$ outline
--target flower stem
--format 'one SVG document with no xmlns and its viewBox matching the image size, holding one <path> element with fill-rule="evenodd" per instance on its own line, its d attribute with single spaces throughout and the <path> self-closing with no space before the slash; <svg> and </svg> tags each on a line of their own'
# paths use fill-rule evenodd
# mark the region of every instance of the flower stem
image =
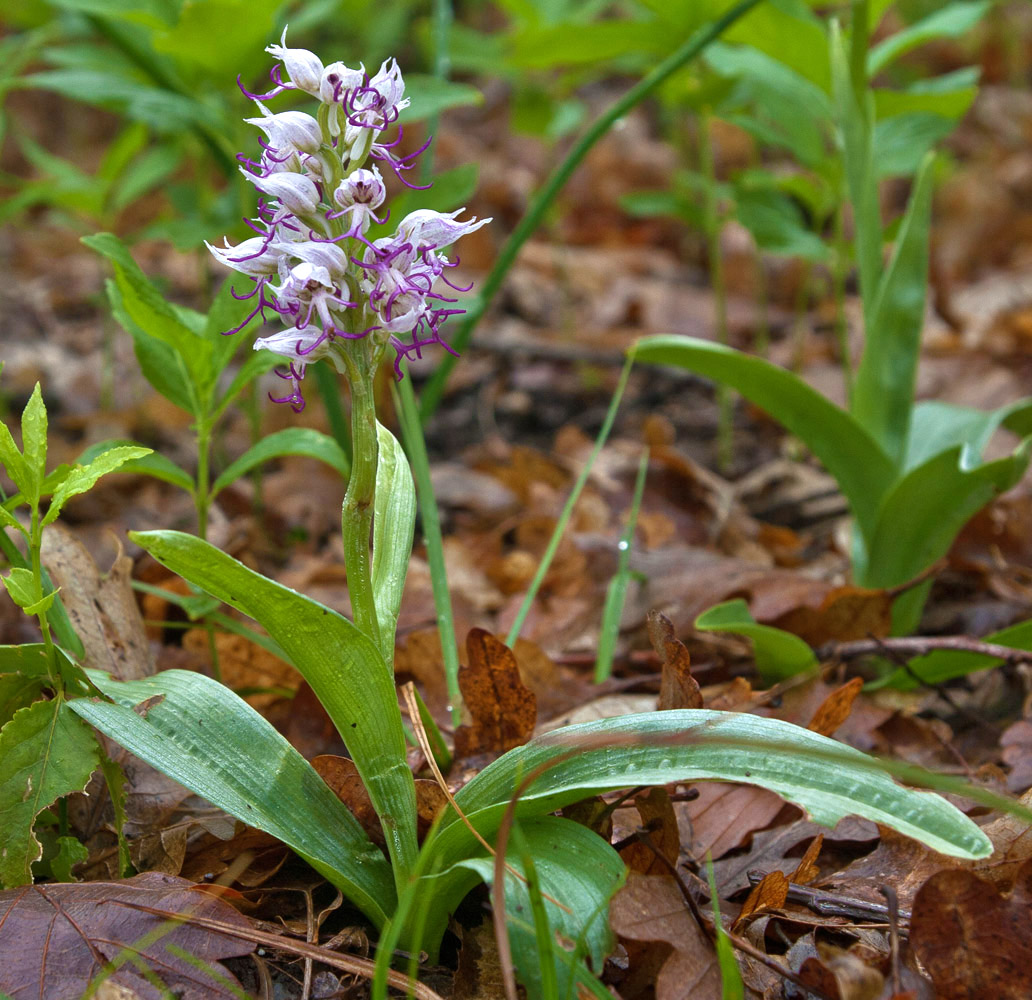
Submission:
<svg viewBox="0 0 1032 1000">
<path fill-rule="evenodd" d="M 198 535 L 202 540 L 206 540 L 209 508 L 211 500 L 210 495 L 210 474 L 209 467 L 210 435 L 210 427 L 206 420 L 199 420 L 197 427 L 197 448 L 198 452 L 197 471 L 195 491 L 195 503 L 197 514 L 197 525 Z"/>
<path fill-rule="evenodd" d="M 380 634 L 371 573 L 370 548 L 378 458 L 378 446 L 372 372 L 349 359 L 348 372 L 352 406 L 351 419 L 353 454 L 351 472 L 342 510 L 342 531 L 348 587 L 355 625 L 379 646 Z"/>
<path fill-rule="evenodd" d="M 34 505 L 32 511 L 29 544 L 31 567 L 35 589 L 35 601 L 42 601 L 44 597 L 44 590 L 41 560 L 42 532 L 39 515 L 38 505 Z M 61 691 L 61 679 L 57 665 L 55 649 L 46 610 L 42 610 L 36 613 L 44 644 L 48 671 L 52 685 L 56 691 Z"/>
</svg>

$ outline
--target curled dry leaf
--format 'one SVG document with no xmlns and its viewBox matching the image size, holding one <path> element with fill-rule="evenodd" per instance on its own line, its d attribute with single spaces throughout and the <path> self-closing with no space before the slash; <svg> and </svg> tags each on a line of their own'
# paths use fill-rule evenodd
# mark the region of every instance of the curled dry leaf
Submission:
<svg viewBox="0 0 1032 1000">
<path fill-rule="evenodd" d="M 467 636 L 468 665 L 459 668 L 459 683 L 464 702 L 472 718 L 471 724 L 459 726 L 455 733 L 455 755 L 461 759 L 480 753 L 502 753 L 527 742 L 533 733 L 536 720 L 536 700 L 534 694 L 522 683 L 515 655 L 502 641 L 483 629 L 473 628 Z"/>
<path fill-rule="evenodd" d="M 1032 903 L 1032 863 L 1025 863 L 1020 870 L 1012 893 L 1005 897 L 991 884 L 969 871 L 960 869 L 939 872 L 926 881 L 915 897 L 910 927 L 910 946 L 935 985 L 937 996 L 943 1000 L 1026 1000 L 1032 993 L 1032 925 L 1029 920 L 1029 908 Z"/>
<path fill-rule="evenodd" d="M 824 833 L 819 833 L 810 844 L 790 878 L 790 882 L 798 884 L 807 884 L 814 881 L 820 873 L 816 864 L 824 839 Z"/>
<path fill-rule="evenodd" d="M 831 737 L 848 718 L 853 705 L 863 686 L 863 678 L 855 677 L 830 693 L 816 710 L 807 728 L 824 736 Z"/>
<path fill-rule="evenodd" d="M 183 879 L 146 872 L 124 881 L 30 886 L 0 892 L 0 990 L 13 997 L 33 996 L 56 1000 L 78 1000 L 109 961 L 118 965 L 107 981 L 145 1000 L 156 1000 L 171 993 L 183 1000 L 230 1000 L 240 995 L 236 979 L 218 962 L 222 959 L 250 954 L 254 943 L 183 923 L 172 922 L 138 909 L 140 905 L 173 913 L 214 918 L 245 931 L 251 923 L 227 903 Z M 165 987 L 161 990 L 149 979 L 152 975 Z"/>
<path fill-rule="evenodd" d="M 776 870 L 770 872 L 754 887 L 745 901 L 739 914 L 732 926 L 731 931 L 737 934 L 756 915 L 765 911 L 781 909 L 787 900 L 789 885 L 789 879 L 783 872 Z"/>
<path fill-rule="evenodd" d="M 628 1000 L 654 988 L 655 1000 L 719 1000 L 722 994 L 720 970 L 712 943 L 687 907 L 676 882 L 671 876 L 645 875 L 631 872 L 623 889 L 614 896 L 610 909 L 610 918 L 613 929 L 623 941 L 630 960 L 630 974 L 619 985 L 620 995 Z"/>
<path fill-rule="evenodd" d="M 698 682 L 692 677 L 690 667 L 690 656 L 686 647 L 676 637 L 674 627 L 668 618 L 656 611 L 650 611 L 647 616 L 647 624 L 650 641 L 662 665 L 660 693 L 658 706 L 660 710 L 702 708 L 703 700 Z"/>
</svg>

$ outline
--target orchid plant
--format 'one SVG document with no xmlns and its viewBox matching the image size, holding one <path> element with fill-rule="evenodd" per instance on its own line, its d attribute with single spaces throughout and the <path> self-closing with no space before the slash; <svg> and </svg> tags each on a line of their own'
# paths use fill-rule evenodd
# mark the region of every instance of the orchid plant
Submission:
<svg viewBox="0 0 1032 1000">
<path fill-rule="evenodd" d="M 608 993 L 597 977 L 614 942 L 606 917 L 608 902 L 624 877 L 624 864 L 608 841 L 555 811 L 587 796 L 636 785 L 711 779 L 743 781 L 772 789 L 826 824 L 858 812 L 955 856 L 984 857 L 992 850 L 987 837 L 944 798 L 898 786 L 878 762 L 831 740 L 778 720 L 703 710 L 652 712 L 562 729 L 509 751 L 467 782 L 439 815 L 420 846 L 416 794 L 392 666 L 395 628 L 413 538 L 416 498 L 409 462 L 392 434 L 376 420 L 372 377 L 390 346 L 396 374 L 403 378 L 406 360 L 443 341 L 442 324 L 456 310 L 445 247 L 487 222 L 420 209 L 405 215 L 391 236 L 369 239 L 369 224 L 387 219 L 382 166 L 406 182 L 417 153 L 402 155 L 392 129 L 405 100 L 402 73 L 392 60 L 372 76 L 286 45 L 285 38 L 268 50 L 277 60 L 270 93 L 252 96 L 262 113 L 252 121 L 264 132 L 259 158 L 243 161 L 244 175 L 262 194 L 253 236 L 238 245 L 211 248 L 216 257 L 252 280 L 252 312 L 282 320 L 285 329 L 260 338 L 254 346 L 283 358 L 286 391 L 275 396 L 299 411 L 307 366 L 325 358 L 343 375 L 350 391 L 354 454 L 341 518 L 353 621 L 263 576 L 195 536 L 173 531 L 135 532 L 133 540 L 192 584 L 261 624 L 307 680 L 341 734 L 383 828 L 387 857 L 306 760 L 257 712 L 217 682 L 199 673 L 172 669 L 142 680 L 122 682 L 96 670 L 87 674 L 101 695 L 69 697 L 67 707 L 118 743 L 232 815 L 281 839 L 346 895 L 382 933 L 378 964 L 385 971 L 395 948 L 436 956 L 449 916 L 478 882 L 494 882 L 503 905 L 515 966 L 531 997 Z M 307 94 L 319 103 L 315 116 L 296 111 L 272 113 L 263 103 L 288 90 Z M 491 840 L 514 823 L 512 849 L 495 859 Z M 0 660 L 0 670 L 18 671 L 19 657 L 9 649 Z M 4 463 L 19 468 L 14 451 L 1 453 Z M 386 996 L 381 977 L 373 995 Z M 7 796 L 17 800 L 18 778 Z"/>
</svg>

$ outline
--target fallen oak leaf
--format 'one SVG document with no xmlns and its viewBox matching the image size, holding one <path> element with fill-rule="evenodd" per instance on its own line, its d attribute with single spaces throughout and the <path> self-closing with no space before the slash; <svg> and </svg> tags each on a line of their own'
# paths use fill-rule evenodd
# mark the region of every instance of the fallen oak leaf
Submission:
<svg viewBox="0 0 1032 1000">
<path fill-rule="evenodd" d="M 220 963 L 221 959 L 246 955 L 253 951 L 253 942 L 143 914 L 125 904 L 152 904 L 171 915 L 215 917 L 244 935 L 251 931 L 251 922 L 224 901 L 180 878 L 148 872 L 123 881 L 28 886 L 0 892 L 0 953 L 5 957 L 0 969 L 0 990 L 11 996 L 44 996 L 49 1000 L 78 1000 L 110 962 L 115 968 L 105 979 L 149 1000 L 174 992 L 181 1000 L 232 1000 L 240 994 L 237 982 Z M 165 993 L 149 980 L 152 974 L 164 985 Z M 146 967 L 147 976 L 136 966 L 137 961 Z M 188 953 L 190 961 L 179 956 Z"/>
<path fill-rule="evenodd" d="M 477 753 L 503 753 L 527 742 L 533 734 L 537 713 L 535 695 L 522 683 L 515 655 L 503 642 L 484 629 L 473 628 L 467 637 L 468 664 L 460 668 L 458 679 L 464 702 L 472 718 L 471 724 L 459 726 L 455 732 L 455 756 L 465 759 Z"/>
<path fill-rule="evenodd" d="M 853 705 L 863 686 L 863 678 L 855 677 L 830 693 L 816 710 L 807 728 L 824 736 L 831 737 L 848 718 Z"/>
<path fill-rule="evenodd" d="M 731 927 L 733 933 L 739 933 L 751 919 L 764 911 L 781 909 L 787 901 L 789 886 L 789 879 L 782 871 L 775 870 L 768 873 L 752 890 L 743 904 L 741 911 Z"/>
<path fill-rule="evenodd" d="M 820 832 L 809 845 L 795 870 L 789 878 L 790 882 L 798 884 L 807 884 L 814 881 L 819 876 L 819 870 L 816 864 L 824 839 L 824 834 Z"/>
</svg>

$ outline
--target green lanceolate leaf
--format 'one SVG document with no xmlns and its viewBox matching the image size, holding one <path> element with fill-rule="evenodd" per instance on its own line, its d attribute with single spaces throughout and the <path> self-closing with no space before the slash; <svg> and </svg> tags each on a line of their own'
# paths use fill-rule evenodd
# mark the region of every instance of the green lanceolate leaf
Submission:
<svg viewBox="0 0 1032 1000">
<path fill-rule="evenodd" d="M 758 671 L 766 682 L 775 682 L 818 667 L 816 656 L 809 645 L 796 635 L 775 627 L 758 624 L 750 613 L 747 603 L 743 600 L 737 599 L 714 606 L 696 618 L 694 625 L 697 629 L 729 632 L 744 635 L 753 642 L 755 660 Z"/>
<path fill-rule="evenodd" d="M 30 533 L 5 506 L 0 505 L 0 527 L 5 528 L 12 528 L 17 530 L 26 536 Z"/>
<path fill-rule="evenodd" d="M 416 497 L 414 480 L 402 447 L 390 432 L 378 422 L 377 429 L 379 451 L 374 506 L 372 562 L 371 569 L 382 653 L 387 664 L 393 664 L 395 630 L 412 547 L 416 510 Z"/>
<path fill-rule="evenodd" d="M 966 522 L 995 497 L 1015 485 L 1027 470 L 1032 452 L 1032 439 L 1026 439 L 1010 457 L 965 469 L 961 463 L 963 448 L 959 446 L 940 453 L 906 474 L 885 497 L 874 532 L 863 549 L 856 551 L 854 559 L 854 577 L 860 586 L 875 588 L 897 586 L 913 579 L 945 554 Z"/>
<path fill-rule="evenodd" d="M 5 423 L 0 422 L 0 463 L 2 463 L 11 479 L 24 494 L 28 481 L 28 473 L 25 459 L 16 445 L 9 429 Z"/>
<path fill-rule="evenodd" d="M 79 698 L 69 703 L 74 711 L 131 752 L 232 815 L 281 839 L 341 890 L 379 926 L 390 913 L 395 891 L 387 861 L 369 840 L 361 826 L 303 757 L 259 714 L 220 683 L 196 673 L 170 669 L 141 681 L 119 682 L 98 671 L 90 671 L 91 680 L 115 703 Z"/>
<path fill-rule="evenodd" d="M 852 748 L 789 723 L 742 714 L 702 710 L 676 710 L 635 715 L 572 726 L 552 732 L 510 752 L 489 765 L 456 794 L 457 805 L 482 834 L 491 838 L 511 797 L 529 774 L 548 761 L 558 762 L 521 793 L 518 815 L 545 814 L 588 795 L 632 786 L 707 779 L 734 781 L 766 787 L 806 810 L 817 823 L 832 826 L 845 815 L 857 814 L 891 827 L 945 854 L 976 859 L 992 853 L 991 843 L 972 821 L 940 796 L 898 786 L 874 759 Z M 446 865 L 470 856 L 474 839 L 459 819 L 449 814 L 439 829 L 433 846 Z M 560 761 L 572 748 L 589 747 L 574 757 Z"/>
<path fill-rule="evenodd" d="M 927 286 L 930 223 L 934 160 L 929 156 L 921 168 L 888 265 L 882 276 L 872 305 L 865 309 L 865 348 L 854 385 L 851 410 L 854 417 L 867 428 L 894 462 L 902 463 L 909 432 Z"/>
<path fill-rule="evenodd" d="M 416 814 L 414 782 L 405 760 L 405 741 L 392 673 L 375 644 L 340 614 L 266 578 L 248 568 L 202 540 L 178 531 L 131 533 L 132 539 L 168 568 L 262 624 L 310 684 L 341 734 L 383 823 L 397 879 L 402 882 L 416 860 Z"/>
<path fill-rule="evenodd" d="M 914 407 L 909 437 L 902 467 L 903 471 L 910 471 L 941 453 L 958 445 L 962 447 L 960 462 L 961 468 L 970 469 L 977 465 L 985 448 L 998 428 L 1005 425 L 1024 438 L 1032 432 L 1032 399 L 1024 399 L 992 411 L 986 411 L 934 400 L 922 401 Z"/>
<path fill-rule="evenodd" d="M 35 576 L 30 569 L 22 568 L 12 568 L 2 580 L 4 587 L 11 598 L 18 607 L 25 609 L 38 600 L 36 589 Z"/>
<path fill-rule="evenodd" d="M 103 476 L 118 469 L 125 463 L 151 454 L 151 449 L 140 446 L 131 445 L 116 447 L 104 452 L 87 465 L 73 468 L 58 487 L 54 494 L 48 511 L 41 524 L 45 526 L 55 521 L 66 502 L 72 497 L 86 492 Z"/>
<path fill-rule="evenodd" d="M 288 428 L 263 438 L 236 460 L 219 475 L 211 489 L 211 497 L 262 463 L 280 457 L 293 455 L 314 458 L 327 464 L 346 477 L 350 467 L 346 457 L 337 442 L 327 435 L 310 428 Z"/>
<path fill-rule="evenodd" d="M 966 0 L 947 4 L 928 16 L 889 37 L 871 49 L 867 61 L 868 76 L 874 76 L 903 54 L 929 41 L 945 37 L 956 38 L 968 32 L 984 15 L 992 5 L 990 0 Z"/>
<path fill-rule="evenodd" d="M 119 467 L 117 471 L 127 474 L 147 475 L 189 491 L 194 490 L 194 481 L 192 476 L 165 456 L 154 451 L 138 458 L 125 461 Z M 142 448 L 144 447 L 128 439 L 110 439 L 93 444 L 77 457 L 76 465 L 88 465 L 99 456 L 116 448 L 127 446 Z"/>
<path fill-rule="evenodd" d="M 46 474 L 48 418 L 38 381 L 23 411 L 21 419 L 25 473 L 27 481 L 25 487 L 21 487 L 29 503 L 34 506 L 38 503 Z"/>
<path fill-rule="evenodd" d="M 635 360 L 677 366 L 700 374 L 730 387 L 767 412 L 803 441 L 837 481 L 865 535 L 874 531 L 879 502 L 895 478 L 895 470 L 887 455 L 863 427 L 848 413 L 828 400 L 797 376 L 764 360 L 709 341 L 674 335 L 659 335 L 642 338 L 633 349 Z"/>
<path fill-rule="evenodd" d="M 624 881 L 626 869 L 623 861 L 609 843 L 588 828 L 566 819 L 547 816 L 519 822 L 520 846 L 532 858 L 548 928 L 549 949 L 543 953 L 536 935 L 529 886 L 507 871 L 505 883 L 505 909 L 514 964 L 531 1000 L 548 996 L 542 988 L 544 962 L 550 962 L 554 969 L 555 995 L 562 997 L 579 995 L 574 984 L 591 976 L 583 960 L 589 959 L 594 970 L 599 973 L 615 942 L 608 921 L 609 900 Z M 455 868 L 468 870 L 485 883 L 494 884 L 494 858 L 478 857 L 458 862 Z M 512 839 L 507 856 L 508 865 L 525 876 L 528 870 Z M 573 942 L 573 951 L 568 951 L 562 942 Z M 564 910 L 543 895 L 562 903 Z"/>
<path fill-rule="evenodd" d="M 36 702 L 16 712 L 0 733 L 0 883 L 8 887 L 26 884 L 31 881 L 31 864 L 40 858 L 43 850 L 33 831 L 33 825 L 38 814 L 65 794 L 83 790 L 99 762 L 97 743 L 90 729 L 70 710 L 62 698 Z"/>
</svg>

